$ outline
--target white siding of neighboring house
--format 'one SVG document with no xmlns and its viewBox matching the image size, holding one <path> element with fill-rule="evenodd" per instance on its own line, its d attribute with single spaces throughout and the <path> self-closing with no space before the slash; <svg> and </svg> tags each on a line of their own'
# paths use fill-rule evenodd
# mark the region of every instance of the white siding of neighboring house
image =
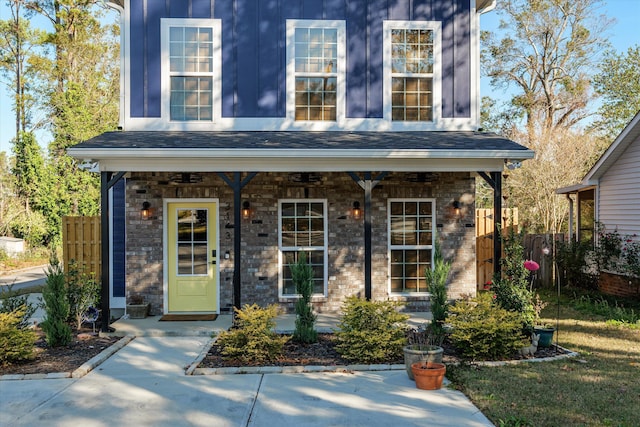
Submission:
<svg viewBox="0 0 640 427">
<path fill-rule="evenodd" d="M 598 221 L 604 225 L 608 231 L 613 231 L 616 227 L 621 236 L 637 234 L 640 241 L 640 138 L 636 138 L 627 148 L 618 159 L 605 173 L 600 179 L 599 185 L 598 216 Z"/>
</svg>

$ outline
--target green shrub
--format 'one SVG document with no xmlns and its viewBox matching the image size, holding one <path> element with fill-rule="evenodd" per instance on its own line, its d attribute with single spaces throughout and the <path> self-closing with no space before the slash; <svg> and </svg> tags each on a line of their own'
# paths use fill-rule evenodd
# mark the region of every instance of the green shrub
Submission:
<svg viewBox="0 0 640 427">
<path fill-rule="evenodd" d="M 234 325 L 230 330 L 220 333 L 216 342 L 221 348 L 221 353 L 225 359 L 236 359 L 243 363 L 274 361 L 282 354 L 287 337 L 283 337 L 274 332 L 275 320 L 278 312 L 276 305 L 271 305 L 266 308 L 261 308 L 255 304 L 251 305 L 245 304 L 241 310 L 235 309 L 235 316 Z"/>
<path fill-rule="evenodd" d="M 560 283 L 564 286 L 568 286 L 577 287 L 589 290 L 597 289 L 598 276 L 592 267 L 592 261 L 590 261 L 590 254 L 593 248 L 593 243 L 586 241 L 570 241 L 566 242 L 562 241 L 556 241 L 556 259 L 558 266 L 558 271 L 560 278 Z"/>
<path fill-rule="evenodd" d="M 47 226 L 47 221 L 44 215 L 38 211 L 30 210 L 19 216 L 17 216 L 11 221 L 9 225 L 11 232 L 15 237 L 24 239 L 30 247 L 36 247 L 45 245 L 46 243 L 48 233 Z"/>
<path fill-rule="evenodd" d="M 99 295 L 100 288 L 94 273 L 88 274 L 80 271 L 76 260 L 71 260 L 69 264 L 69 270 L 66 275 L 67 296 L 69 305 L 69 315 L 67 321 L 70 323 L 75 323 L 77 329 L 82 328 L 83 315 L 88 311 L 89 307 L 95 306 L 99 300 Z"/>
<path fill-rule="evenodd" d="M 289 265 L 291 271 L 293 283 L 296 285 L 296 291 L 300 296 L 295 305 L 296 318 L 293 339 L 298 342 L 305 343 L 313 343 L 317 342 L 317 332 L 315 328 L 316 315 L 312 312 L 311 299 L 313 291 L 313 269 L 307 262 L 305 253 L 301 251 L 297 263 Z"/>
<path fill-rule="evenodd" d="M 13 291 L 13 285 L 9 285 L 7 290 L 3 295 L 4 300 L 0 304 L 0 313 L 12 313 L 21 310 L 22 316 L 18 324 L 18 328 L 23 329 L 29 326 L 30 317 L 36 312 L 36 307 L 28 301 L 29 294 L 20 295 Z"/>
<path fill-rule="evenodd" d="M 402 357 L 402 348 L 406 341 L 404 322 L 410 317 L 405 314 L 400 313 L 395 309 L 401 304 L 390 301 L 381 301 L 371 302 L 353 296 L 346 299 L 343 305 L 343 316 L 341 321 L 338 325 L 339 329 L 336 333 L 337 341 L 336 349 L 345 359 L 362 363 L 374 363 Z"/>
<path fill-rule="evenodd" d="M 500 360 L 508 357 L 525 344 L 522 332 L 522 320 L 518 313 L 506 310 L 493 303 L 491 293 L 481 293 L 478 297 L 468 300 L 460 300 L 449 308 L 450 314 L 446 321 L 452 325 L 451 339 L 456 348 L 461 352 L 464 357 L 474 360 Z"/>
<path fill-rule="evenodd" d="M 68 345 L 71 341 L 71 329 L 67 322 L 69 315 L 69 302 L 68 304 L 65 282 L 65 276 L 60 265 L 51 265 L 47 272 L 46 284 L 43 290 L 43 295 L 45 315 L 45 319 L 40 325 L 45 334 L 46 342 L 53 347 Z"/>
<path fill-rule="evenodd" d="M 16 362 L 24 360 L 31 360 L 34 356 L 34 348 L 36 339 L 36 335 L 33 330 L 22 328 L 19 325 L 24 316 L 24 309 L 19 309 L 12 312 L 0 312 L 0 350 L 0 365 L 4 366 Z"/>
<path fill-rule="evenodd" d="M 491 289 L 495 294 L 496 303 L 502 308 L 520 315 L 525 328 L 532 329 L 535 318 L 535 311 L 533 303 L 533 294 L 530 288 L 529 281 L 530 273 L 524 266 L 525 256 L 524 258 L 523 233 L 516 233 L 512 227 L 507 237 L 503 238 L 505 256 L 501 259 L 502 273 L 494 278 Z"/>
</svg>

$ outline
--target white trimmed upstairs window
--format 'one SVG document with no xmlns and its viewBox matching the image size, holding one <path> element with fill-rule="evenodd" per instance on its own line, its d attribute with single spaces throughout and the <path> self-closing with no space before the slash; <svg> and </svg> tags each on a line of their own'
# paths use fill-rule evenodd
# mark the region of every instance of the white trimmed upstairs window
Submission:
<svg viewBox="0 0 640 427">
<path fill-rule="evenodd" d="M 213 121 L 219 108 L 216 103 L 220 95 L 220 68 L 221 64 L 220 39 L 220 24 L 218 20 L 190 19 L 162 19 L 162 47 L 163 63 L 162 82 L 163 104 L 163 117 L 173 122 L 209 122 Z"/>
<path fill-rule="evenodd" d="M 390 294 L 411 294 L 428 292 L 428 286 L 425 276 L 426 269 L 432 268 L 435 232 L 435 199 L 389 199 L 388 204 L 389 221 L 389 232 Z"/>
<path fill-rule="evenodd" d="M 287 116 L 292 118 L 296 121 L 316 121 L 335 122 L 344 117 L 345 26 L 344 21 L 325 21 L 287 20 Z"/>
<path fill-rule="evenodd" d="M 434 122 L 438 120 L 440 105 L 440 30 L 441 24 L 437 22 L 422 22 L 416 21 L 410 22 L 384 21 L 384 33 L 385 47 L 384 51 L 385 87 L 384 91 L 385 99 L 384 104 L 385 118 L 394 122 Z"/>
</svg>

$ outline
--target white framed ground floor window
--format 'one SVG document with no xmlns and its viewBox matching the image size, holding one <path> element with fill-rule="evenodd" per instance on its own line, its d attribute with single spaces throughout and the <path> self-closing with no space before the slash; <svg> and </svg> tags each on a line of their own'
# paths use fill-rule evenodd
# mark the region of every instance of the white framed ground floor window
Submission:
<svg viewBox="0 0 640 427">
<path fill-rule="evenodd" d="M 389 294 L 424 294 L 428 292 L 428 285 L 425 278 L 425 270 L 432 268 L 435 239 L 435 199 L 388 199 L 388 206 L 389 290 Z"/>
<path fill-rule="evenodd" d="M 306 253 L 306 257 L 314 272 L 314 296 L 327 296 L 327 202 L 323 199 L 283 199 L 278 202 L 279 242 L 279 297 L 298 297 L 291 275 L 290 265 L 297 262 L 301 252 Z"/>
</svg>

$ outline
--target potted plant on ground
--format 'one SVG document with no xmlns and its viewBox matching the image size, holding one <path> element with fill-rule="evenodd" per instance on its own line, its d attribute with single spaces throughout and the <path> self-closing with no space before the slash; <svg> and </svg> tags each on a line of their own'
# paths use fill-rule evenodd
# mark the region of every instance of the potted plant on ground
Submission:
<svg viewBox="0 0 640 427">
<path fill-rule="evenodd" d="M 418 363 L 442 363 L 443 352 L 442 343 L 445 334 L 440 335 L 436 335 L 431 324 L 424 324 L 415 329 L 409 329 L 407 332 L 407 345 L 403 347 L 403 351 L 406 370 L 408 376 L 411 380 L 415 380 L 412 370 L 412 365 Z"/>
<path fill-rule="evenodd" d="M 444 324 L 448 309 L 446 283 L 452 263 L 444 262 L 438 241 L 436 241 L 434 256 L 434 264 L 433 269 L 426 269 L 425 276 L 429 287 L 432 318 L 431 323 L 423 325 L 417 329 L 409 330 L 407 338 L 408 345 L 403 348 L 406 370 L 410 379 L 414 380 L 412 365 L 418 362 L 424 362 L 441 363 L 443 352 L 442 343 L 445 337 Z"/>
<path fill-rule="evenodd" d="M 131 295 L 130 294 L 126 308 L 129 318 L 134 319 L 142 319 L 147 317 L 149 313 L 150 307 L 150 303 L 145 303 L 143 295 Z"/>
<path fill-rule="evenodd" d="M 542 324 L 540 321 L 540 312 L 549 304 L 545 301 L 541 300 L 538 294 L 536 293 L 534 298 L 533 303 L 535 318 L 534 323 L 533 334 L 537 335 L 539 336 L 538 343 L 538 347 L 550 347 L 552 342 L 555 331 L 555 327 L 550 324 Z"/>
<path fill-rule="evenodd" d="M 411 367 L 415 380 L 417 388 L 425 390 L 436 390 L 441 388 L 446 371 L 446 367 L 443 363 L 427 362 L 415 362 Z"/>
</svg>

